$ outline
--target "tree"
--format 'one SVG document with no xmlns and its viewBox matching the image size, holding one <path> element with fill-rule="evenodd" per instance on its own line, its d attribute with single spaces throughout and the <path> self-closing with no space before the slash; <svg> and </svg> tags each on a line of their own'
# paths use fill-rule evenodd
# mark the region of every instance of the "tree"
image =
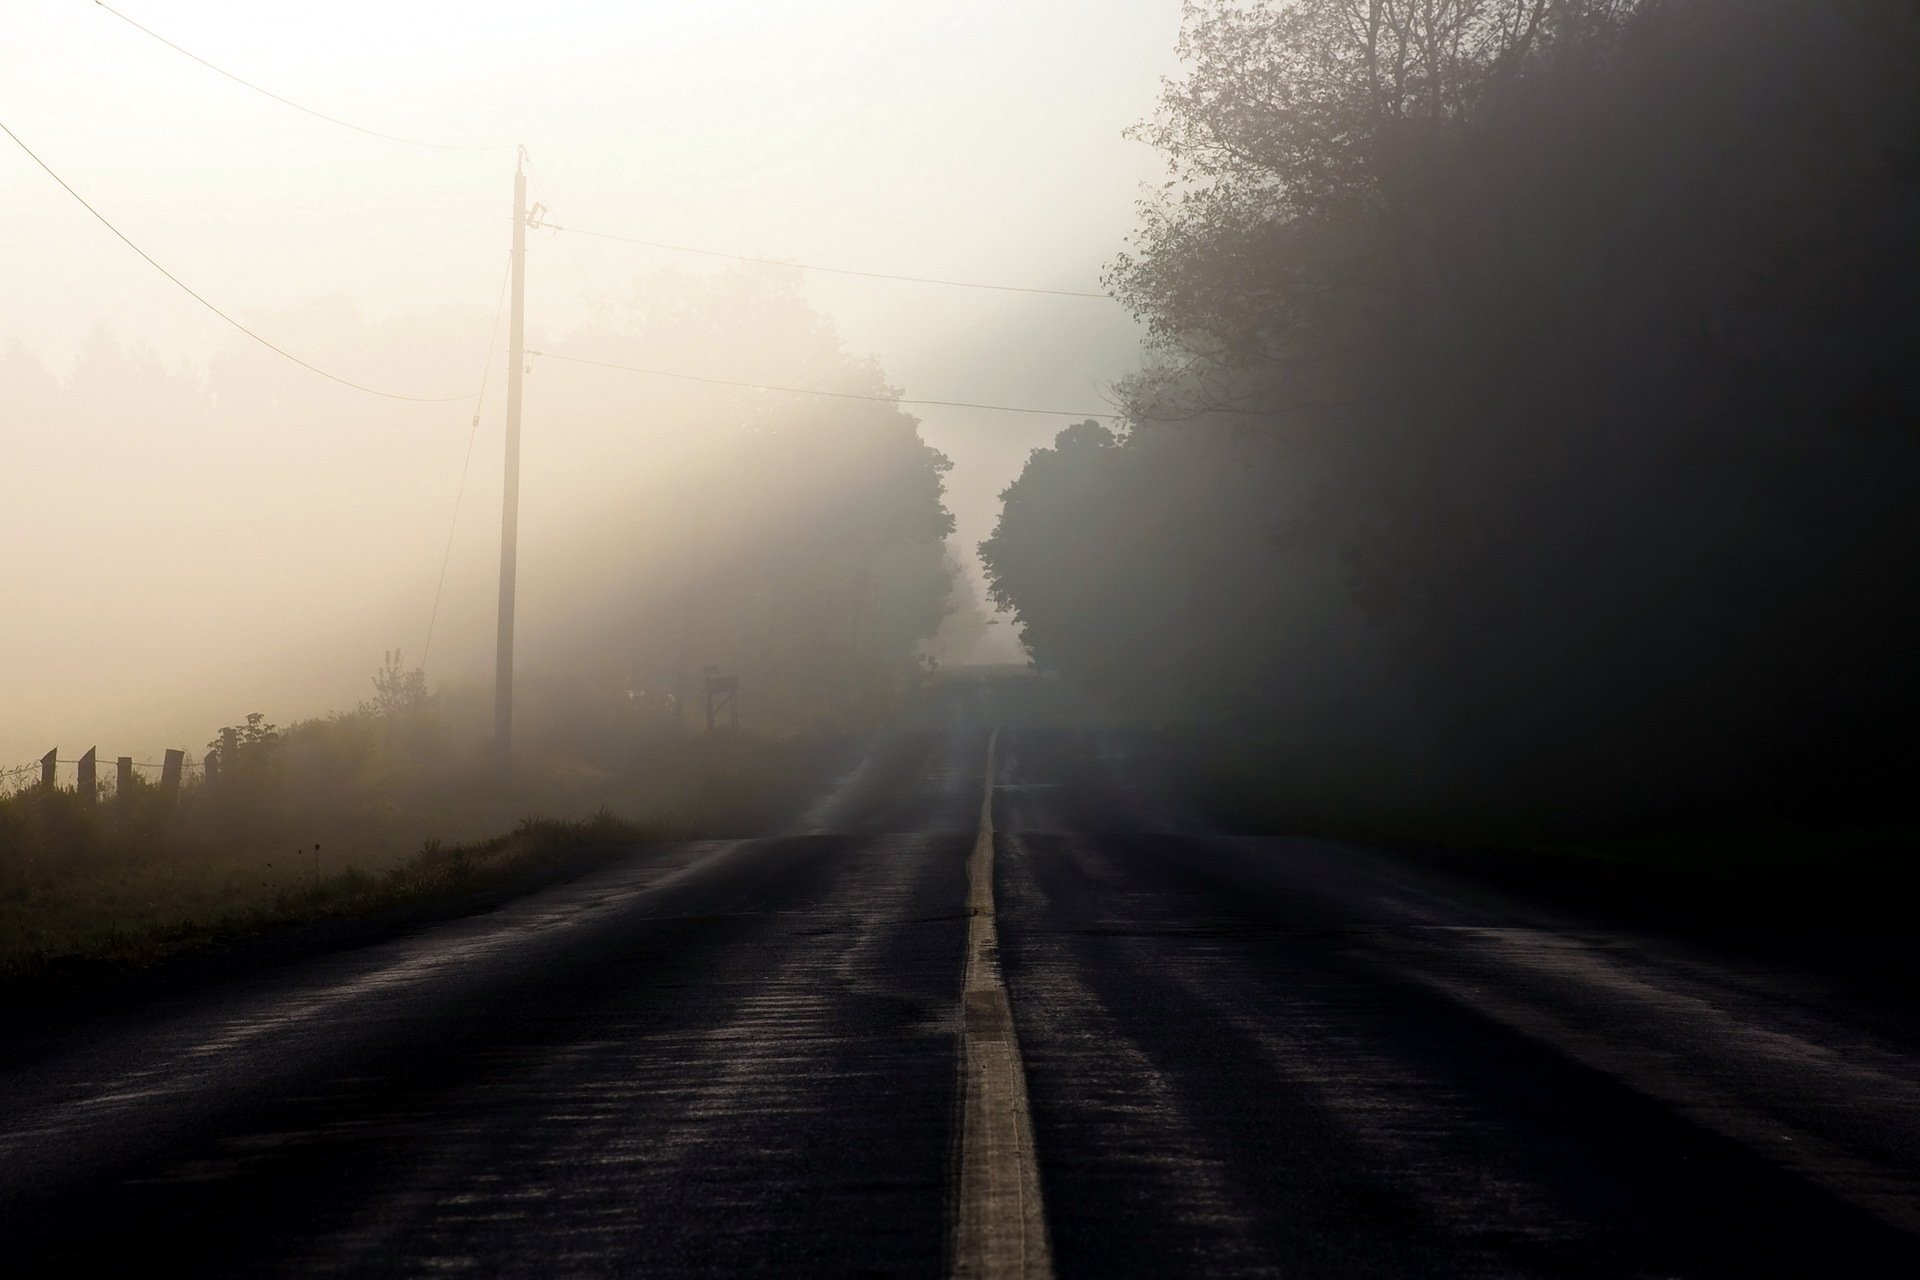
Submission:
<svg viewBox="0 0 1920 1280">
<path fill-rule="evenodd" d="M 1167 153 L 1174 181 L 1144 207 L 1141 233 L 1110 279 L 1151 325 L 1160 363 L 1129 387 L 1130 430 L 1110 443 L 1038 454 L 1010 496 L 990 562 L 997 598 L 1016 609 L 1036 650 L 1061 669 L 1124 688 L 1126 670 L 1160 676 L 1177 650 L 1199 669 L 1248 672 L 1247 636 L 1270 638 L 1269 706 L 1282 670 L 1326 661 L 1326 645 L 1302 639 L 1332 607 L 1310 567 L 1332 562 L 1392 657 L 1391 685 L 1412 709 L 1383 753 L 1426 752 L 1483 801 L 1594 813 L 1836 790 L 1909 751 L 1920 686 L 1906 653 L 1920 637 L 1920 524 L 1906 495 L 1920 480 L 1920 389 L 1909 355 L 1920 340 L 1920 163 L 1920 20 L 1894 0 L 1661 0 L 1637 3 L 1305 1 L 1190 7 L 1182 48 L 1191 66 L 1143 133 Z M 1210 479 L 1218 496 L 1175 517 L 1144 496 Z M 1079 592 L 1072 617 L 1045 597 L 1057 582 Z M 1018 497 L 1044 491 L 1058 508 L 1042 520 Z M 1126 621 L 1133 614 L 1185 620 L 1183 632 Z M 1125 574 L 1094 562 L 1131 555 Z"/>
<path fill-rule="evenodd" d="M 262 771 L 270 764 L 281 741 L 278 726 L 266 721 L 263 713 L 255 712 L 247 714 L 244 723 L 223 729 L 208 743 L 207 758 L 218 762 L 218 767 L 229 770 L 237 768 Z M 233 736 L 234 759 L 226 759 L 225 740 L 230 732 Z"/>
<path fill-rule="evenodd" d="M 599 518 L 563 611 L 565 629 L 531 639 L 528 651 L 594 685 L 593 699 L 610 689 L 668 690 L 682 707 L 697 696 L 696 677 L 708 663 L 741 679 L 742 719 L 762 724 L 871 719 L 917 676 L 919 646 L 939 629 L 953 585 L 945 544 L 954 524 L 942 501 L 949 461 L 920 437 L 918 420 L 888 399 L 898 394 L 873 360 L 853 358 L 790 273 L 757 268 L 695 279 L 666 272 L 647 280 L 629 311 L 556 344 L 552 349 L 610 363 L 648 365 L 848 393 L 849 399 L 571 371 L 573 429 L 631 451 L 625 471 L 594 459 L 600 484 L 611 473 L 626 482 L 624 499 Z"/>
<path fill-rule="evenodd" d="M 404 668 L 400 649 L 384 652 L 382 668 L 374 674 L 371 681 L 376 691 L 375 698 L 360 705 L 363 712 L 391 721 L 407 720 L 418 716 L 429 702 L 424 668 Z"/>
<path fill-rule="evenodd" d="M 1484 105 L 1509 99 L 1518 81 L 1555 57 L 1588 57 L 1631 8 L 1629 0 L 1263 0 L 1250 5 L 1190 3 L 1178 47 L 1191 72 L 1166 88 L 1158 115 L 1132 132 L 1166 156 L 1169 180 L 1143 204 L 1135 249 L 1117 258 L 1107 283 L 1145 319 L 1159 344 L 1190 357 L 1275 360 L 1307 334 L 1368 304 L 1350 293 L 1361 254 L 1348 235 L 1359 222 L 1384 215 L 1398 237 L 1399 284 L 1431 284 L 1440 259 L 1421 250 L 1422 220 L 1410 187 L 1447 160 L 1449 141 L 1471 125 Z"/>
</svg>

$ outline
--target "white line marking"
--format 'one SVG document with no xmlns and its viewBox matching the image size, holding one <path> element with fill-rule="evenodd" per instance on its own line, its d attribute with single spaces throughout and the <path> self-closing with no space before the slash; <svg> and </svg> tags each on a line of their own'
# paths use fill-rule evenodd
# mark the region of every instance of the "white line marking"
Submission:
<svg viewBox="0 0 1920 1280">
<path fill-rule="evenodd" d="M 1009 997 L 999 970 L 993 889 L 994 840 L 992 818 L 997 730 L 989 737 L 984 794 L 975 842 L 968 861 L 968 942 L 963 989 L 962 1064 L 962 1128 L 953 1269 L 955 1277 L 995 1279 L 1051 1280 L 1052 1272 L 1025 1079 Z"/>
</svg>

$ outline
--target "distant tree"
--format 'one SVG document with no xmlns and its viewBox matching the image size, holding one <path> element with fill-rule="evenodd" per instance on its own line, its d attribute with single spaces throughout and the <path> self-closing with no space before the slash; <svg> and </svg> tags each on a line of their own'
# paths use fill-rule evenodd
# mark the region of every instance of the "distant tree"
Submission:
<svg viewBox="0 0 1920 1280">
<path fill-rule="evenodd" d="M 997 606 L 1012 613 L 1030 653 L 1043 668 L 1065 660 L 1070 667 L 1080 656 L 1097 651 L 1092 637 L 1076 634 L 1080 626 L 1107 627 L 1114 621 L 1081 607 L 1084 596 L 1113 599 L 1114 587 L 1097 572 L 1126 573 L 1129 568 L 1114 539 L 1097 535 L 1091 527 L 1100 510 L 1089 510 L 1087 496 L 1097 493 L 1104 499 L 1111 494 L 1101 464 L 1113 457 L 1117 442 L 1114 432 L 1091 419 L 1062 429 L 1051 448 L 1034 450 L 1020 476 L 1001 494 L 1002 512 L 993 534 L 979 546 L 989 583 L 989 599 Z"/>
<path fill-rule="evenodd" d="M 672 428 L 661 449 L 637 457 L 629 479 L 633 497 L 594 547 L 590 572 L 581 574 L 568 632 L 548 649 L 575 673 L 595 672 L 606 701 L 630 687 L 671 689 L 688 706 L 701 668 L 709 663 L 741 679 L 742 719 L 763 724 L 872 720 L 916 677 L 920 648 L 940 627 L 954 586 L 946 545 L 954 523 L 943 502 L 948 459 L 922 439 L 916 418 L 888 400 L 897 393 L 873 360 L 852 357 L 791 274 L 761 269 L 692 279 L 665 273 L 648 281 L 625 324 L 584 331 L 557 348 L 607 362 L 666 363 L 695 372 L 722 353 L 750 352 L 756 377 L 862 397 L 844 400 L 727 387 L 673 387 L 670 410 L 650 401 L 661 385 L 616 373 L 596 401 L 612 430 L 634 440 L 646 429 Z M 741 369 L 737 353 L 714 372 L 735 377 Z"/>
<path fill-rule="evenodd" d="M 943 616 L 935 633 L 923 642 L 922 660 L 936 670 L 940 664 L 957 665 L 971 658 L 988 634 L 993 622 L 971 577 L 962 566 L 950 544 L 944 551 L 942 569 L 950 584 Z"/>
<path fill-rule="evenodd" d="M 403 665 L 401 652 L 397 649 L 384 652 L 382 668 L 373 675 L 372 682 L 376 692 L 373 699 L 361 704 L 361 711 L 389 720 L 400 720 L 417 716 L 427 705 L 428 695 L 424 668 L 407 668 Z"/>
</svg>

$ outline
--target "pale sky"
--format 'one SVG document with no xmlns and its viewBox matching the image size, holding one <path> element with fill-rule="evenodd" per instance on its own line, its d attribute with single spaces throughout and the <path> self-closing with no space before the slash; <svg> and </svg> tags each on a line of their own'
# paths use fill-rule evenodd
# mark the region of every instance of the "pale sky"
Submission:
<svg viewBox="0 0 1920 1280">
<path fill-rule="evenodd" d="M 492 313 L 506 252 L 514 143 L 529 147 L 540 198 L 559 224 L 748 254 L 890 272 L 1090 290 L 1134 223 L 1134 203 L 1162 166 L 1121 131 L 1152 111 L 1161 77 L 1174 74 L 1180 0 L 985 0 L 947 7 L 872 0 L 794 2 L 442 4 L 340 0 L 324 6 L 125 0 L 114 7 L 212 62 L 297 102 L 375 130 L 477 149 L 441 150 L 385 142 L 308 117 L 219 77 L 84 0 L 10 0 L 0 42 L 0 119 L 137 242 L 210 299 L 244 319 L 335 298 L 374 321 L 452 306 Z M 809 275 L 808 294 L 857 354 L 872 354 L 907 396 L 1106 410 L 1106 387 L 1137 364 L 1138 331 L 1116 304 Z M 90 334 L 103 328 L 172 362 L 198 363 L 228 340 L 228 330 L 113 238 L 1 137 L 0 348 L 16 341 L 66 375 Z M 529 337 L 564 334 L 662 266 L 705 271 L 704 259 L 548 233 L 531 239 L 528 294 Z M 923 409 L 924 436 L 955 459 L 949 500 L 968 546 L 989 532 L 997 495 L 1032 448 L 1071 420 Z M 393 455 L 380 437 L 340 442 L 342 469 L 358 445 L 389 467 L 418 467 L 423 506 L 410 582 L 435 571 L 470 408 L 452 404 L 411 419 L 423 438 Z M 11 554 L 58 558 L 59 477 L 14 471 L 27 452 L 0 453 L 0 486 L 36 489 L 34 504 L 0 503 L 0 537 Z M 327 351 L 315 363 L 424 395 L 465 391 L 476 379 L 482 351 L 433 367 L 388 367 L 377 352 Z M 0 628 L 0 664 L 18 670 L 45 658 L 34 635 L 95 627 L 84 600 L 43 601 L 14 590 L 6 598 L 36 615 Z M 53 729 L 35 716 L 8 715 L 2 764 Z M 482 493 L 471 554 L 455 567 L 478 598 L 487 584 Z M 529 379 L 528 441 L 563 428 L 538 419 L 539 367 Z M 295 398 L 327 384 L 284 364 L 285 394 Z M 744 380 L 763 376 L 744 350 L 721 362 Z M 113 519 L 73 493 L 75 520 Z M 478 457 L 497 460 L 497 435 L 482 434 Z M 16 694 L 18 677 L 0 674 L 0 703 Z M 25 425 L 0 418 L 0 443 Z"/>
</svg>

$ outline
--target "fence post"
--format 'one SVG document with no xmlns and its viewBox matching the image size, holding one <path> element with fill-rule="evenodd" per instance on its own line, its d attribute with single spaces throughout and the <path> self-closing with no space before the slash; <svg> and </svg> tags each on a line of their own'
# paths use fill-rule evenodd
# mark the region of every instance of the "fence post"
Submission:
<svg viewBox="0 0 1920 1280">
<path fill-rule="evenodd" d="M 117 758 L 116 781 L 116 799 L 123 804 L 130 800 L 134 784 L 134 763 L 131 756 L 121 756 Z"/>
<path fill-rule="evenodd" d="M 48 751 L 41 759 L 41 780 L 43 787 L 52 790 L 56 784 L 56 767 L 57 747 Z"/>
<path fill-rule="evenodd" d="M 177 800 L 181 783 L 185 750 L 175 749 L 166 749 L 163 759 L 161 781 L 161 788 L 164 798 L 170 803 Z"/>
<path fill-rule="evenodd" d="M 234 769 L 238 761 L 238 742 L 237 729 L 233 727 L 222 728 L 220 755 L 222 767 L 230 772 Z"/>
<path fill-rule="evenodd" d="M 78 793 L 83 804 L 93 804 L 97 797 L 96 768 L 96 748 L 90 747 L 78 761 Z"/>
</svg>

